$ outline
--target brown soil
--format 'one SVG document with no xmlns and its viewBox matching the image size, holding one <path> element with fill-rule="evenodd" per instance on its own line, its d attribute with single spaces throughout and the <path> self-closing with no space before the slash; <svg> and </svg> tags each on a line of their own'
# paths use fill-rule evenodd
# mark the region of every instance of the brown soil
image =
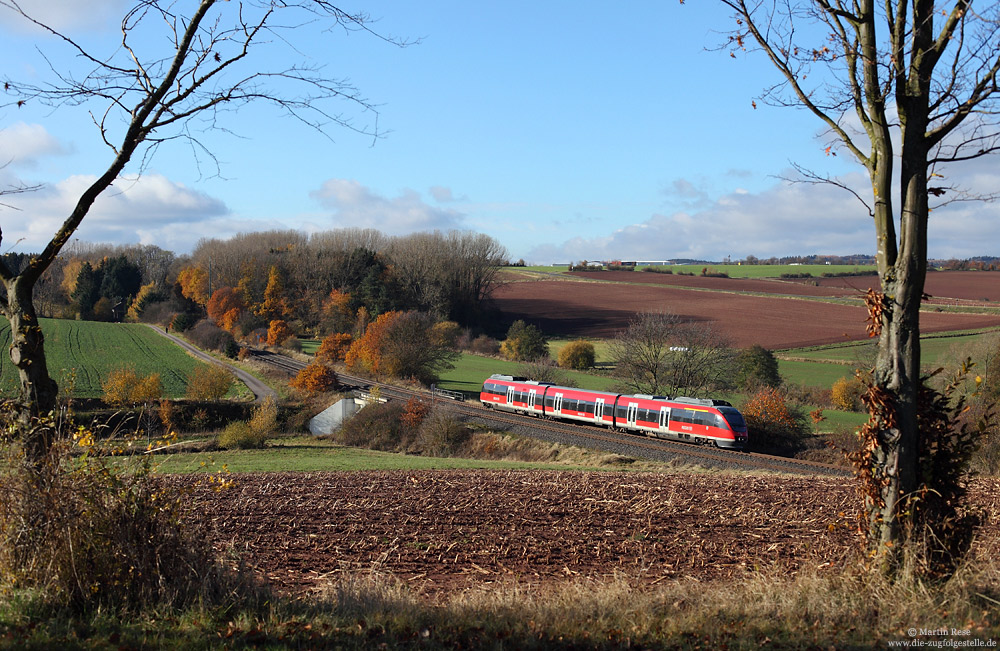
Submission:
<svg viewBox="0 0 1000 651">
<path fill-rule="evenodd" d="M 545 280 L 512 283 L 501 288 L 495 293 L 496 304 L 509 320 L 522 319 L 538 326 L 544 333 L 586 337 L 606 338 L 625 328 L 636 312 L 667 310 L 692 321 L 711 324 L 740 348 L 758 344 L 770 349 L 791 348 L 866 339 L 866 311 L 863 307 L 832 304 L 804 298 L 748 295 L 721 291 L 698 291 L 663 283 L 639 284 L 616 282 L 578 282 L 571 280 Z M 1000 326 L 1000 316 L 927 312 L 921 316 L 921 330 L 926 333 Z M 746 281 L 737 279 L 680 277 L 704 283 L 703 288 L 717 289 L 754 286 L 763 283 L 780 284 L 783 292 L 800 286 L 803 292 L 818 288 L 774 281 Z M 599 277 L 609 279 L 620 273 L 633 277 L 661 276 L 657 274 L 629 272 L 609 272 Z"/>
<path fill-rule="evenodd" d="M 858 544 L 851 515 L 858 501 L 848 479 L 605 472 L 601 473 L 542 471 L 388 471 L 374 472 L 252 474 L 236 476 L 236 487 L 220 492 L 204 487 L 197 490 L 193 517 L 209 525 L 212 543 L 220 550 L 231 548 L 284 594 L 303 594 L 320 589 L 343 576 L 374 571 L 393 575 L 428 597 L 500 582 L 517 581 L 536 584 L 577 576 L 595 578 L 618 576 L 642 586 L 681 577 L 709 580 L 736 577 L 764 568 L 790 574 L 806 568 L 838 572 Z M 979 536 L 975 553 L 984 557 L 997 554 L 999 537 L 1000 480 L 979 480 L 973 487 L 973 501 L 986 510 L 990 523 Z"/>
</svg>

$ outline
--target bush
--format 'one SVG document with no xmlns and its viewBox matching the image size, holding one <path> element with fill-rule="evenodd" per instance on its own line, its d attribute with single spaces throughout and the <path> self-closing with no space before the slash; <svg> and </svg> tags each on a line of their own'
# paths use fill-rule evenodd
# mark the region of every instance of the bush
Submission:
<svg viewBox="0 0 1000 651">
<path fill-rule="evenodd" d="M 808 435 L 803 415 L 795 412 L 789 407 L 783 394 L 773 387 L 763 387 L 750 396 L 741 410 L 746 420 L 749 432 L 749 442 L 753 449 L 761 451 L 785 453 L 794 453 L 802 447 L 804 437 Z"/>
<path fill-rule="evenodd" d="M 292 387 L 303 391 L 307 393 L 318 393 L 330 391 L 335 389 L 339 386 L 339 382 L 336 372 L 331 368 L 319 362 L 314 362 L 300 371 L 288 384 Z"/>
<path fill-rule="evenodd" d="M 447 456 L 455 454 L 471 438 L 471 431 L 457 416 L 451 409 L 439 407 L 433 410 L 423 421 L 420 427 L 413 447 L 422 453 L 437 456 Z"/>
<path fill-rule="evenodd" d="M 558 356 L 558 365 L 563 368 L 578 370 L 585 370 L 594 366 L 596 358 L 594 346 L 592 343 L 581 339 L 569 343 L 560 350 Z"/>
<path fill-rule="evenodd" d="M 187 313 L 180 313 L 173 316 L 170 323 L 170 329 L 179 332 L 184 332 L 190 330 L 198 321 L 197 317 Z"/>
<path fill-rule="evenodd" d="M 408 449 L 415 433 L 402 425 L 402 417 L 405 411 L 405 405 L 400 402 L 388 402 L 367 405 L 358 412 L 333 433 L 332 438 L 343 445 L 385 451 L 404 451 Z"/>
<path fill-rule="evenodd" d="M 499 354 L 500 350 L 500 345 L 497 340 L 484 334 L 476 337 L 470 344 L 469 351 L 475 354 L 490 356 Z"/>
<path fill-rule="evenodd" d="M 189 379 L 186 391 L 186 397 L 191 400 L 202 401 L 217 401 L 222 399 L 228 392 L 234 381 L 234 375 L 220 365 L 211 364 L 197 367 Z"/>
<path fill-rule="evenodd" d="M 243 606 L 265 593 L 216 563 L 205 536 L 189 525 L 183 509 L 191 502 L 187 491 L 174 489 L 156 479 L 151 455 L 108 456 L 93 453 L 94 435 L 90 430 L 76 430 L 75 439 L 58 442 L 40 464 L 26 464 L 13 445 L 5 448 L 6 456 L 0 464 L 0 567 L 0 593 L 9 594 L 14 588 L 42 612 L 48 611 L 63 617 L 68 613 L 102 613 L 115 617 L 121 613 L 147 613 L 161 608 L 180 609 L 197 604 L 203 608 Z"/>
<path fill-rule="evenodd" d="M 205 350 L 214 350 L 227 354 L 232 353 L 231 357 L 235 357 L 239 348 L 231 334 L 220 328 L 208 319 L 203 319 L 190 329 L 186 335 L 193 344 Z"/>
<path fill-rule="evenodd" d="M 159 373 L 155 373 L 145 376 L 139 376 L 133 367 L 128 366 L 111 372 L 102 384 L 104 401 L 110 405 L 117 407 L 160 401 L 163 391 Z"/>
<path fill-rule="evenodd" d="M 835 382 L 831 389 L 831 401 L 835 408 L 844 411 L 858 411 L 862 408 L 861 397 L 865 392 L 865 388 L 861 380 L 856 377 L 842 377 Z"/>
<path fill-rule="evenodd" d="M 271 321 L 268 328 L 267 343 L 270 346 L 278 346 L 291 337 L 294 336 L 294 332 L 290 329 L 286 321 L 278 319 Z"/>
<path fill-rule="evenodd" d="M 273 437 L 278 432 L 279 426 L 279 412 L 276 400 L 273 397 L 269 396 L 253 409 L 249 425 L 251 432 L 257 435 L 263 440 Z"/>
</svg>

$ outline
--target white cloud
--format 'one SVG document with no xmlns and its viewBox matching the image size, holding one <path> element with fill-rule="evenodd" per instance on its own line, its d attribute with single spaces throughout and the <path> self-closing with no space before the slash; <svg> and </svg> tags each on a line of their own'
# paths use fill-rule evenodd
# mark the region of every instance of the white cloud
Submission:
<svg viewBox="0 0 1000 651">
<path fill-rule="evenodd" d="M 571 239 L 560 244 L 541 245 L 531 250 L 526 258 L 538 262 L 561 262 L 585 259 L 646 259 L 657 260 L 681 258 L 720 260 L 728 256 L 737 259 L 752 255 L 763 258 L 793 255 L 874 253 L 875 245 L 873 220 L 864 205 L 846 191 L 828 184 L 792 184 L 781 182 L 762 192 L 733 191 L 714 200 L 668 214 L 654 214 L 643 222 L 626 225 L 606 236 Z M 934 258 L 965 258 L 981 255 L 1000 255 L 1000 203 L 969 202 L 950 204 L 932 212 L 929 221 L 929 257 Z M 968 165 L 948 181 L 982 195 L 1000 186 L 1000 171 L 996 171 L 995 160 L 981 159 Z M 855 188 L 860 197 L 870 193 L 865 175 L 859 173 L 840 177 L 839 181 Z M 671 186 L 680 194 L 695 194 L 694 185 L 682 180 Z"/>
<path fill-rule="evenodd" d="M 0 130 L 0 165 L 7 165 L 25 167 L 35 166 L 39 157 L 49 155 L 66 153 L 66 149 L 42 125 L 19 122 Z"/>
<path fill-rule="evenodd" d="M 190 250 L 200 237 L 218 235 L 220 231 L 234 234 L 247 228 L 246 224 L 237 224 L 222 201 L 173 182 L 161 175 L 151 173 L 140 177 L 121 178 L 97 198 L 75 235 L 82 240 L 95 242 L 152 244 L 178 251 Z M 42 188 L 36 192 L 7 197 L 5 202 L 18 209 L 0 208 L 0 224 L 5 242 L 10 243 L 21 240 L 17 250 L 36 251 L 43 247 L 70 214 L 79 198 L 96 177 L 78 175 Z"/>
<path fill-rule="evenodd" d="M 123 15 L 128 4 L 128 0 L 22 0 L 20 4 L 27 14 L 39 22 L 61 31 L 114 27 L 115 21 Z M 0 24 L 18 31 L 29 33 L 40 30 L 12 11 L 4 9 L 0 11 Z"/>
<path fill-rule="evenodd" d="M 416 191 L 405 189 L 395 198 L 384 197 L 363 186 L 357 181 L 345 179 L 331 179 L 323 183 L 319 190 L 312 192 L 311 196 L 332 213 L 332 228 L 356 227 L 373 228 L 390 235 L 398 235 L 421 231 L 462 229 L 466 216 L 458 211 L 438 208 L 428 205 Z"/>
</svg>

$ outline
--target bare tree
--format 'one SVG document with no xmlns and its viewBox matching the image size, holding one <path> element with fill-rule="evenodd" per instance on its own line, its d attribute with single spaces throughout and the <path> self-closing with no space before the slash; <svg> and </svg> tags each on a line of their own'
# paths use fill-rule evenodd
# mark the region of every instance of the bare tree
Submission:
<svg viewBox="0 0 1000 651">
<path fill-rule="evenodd" d="M 644 394 L 677 396 L 683 392 L 695 397 L 709 390 L 730 387 L 733 373 L 734 352 L 728 344 L 710 325 L 692 323 L 671 312 L 645 312 L 635 316 L 625 330 L 619 332 L 609 345 L 609 353 L 615 364 L 616 372 L 630 389 Z"/>
<path fill-rule="evenodd" d="M 159 146 L 177 139 L 187 141 L 195 151 L 214 160 L 211 152 L 198 137 L 201 129 L 223 129 L 223 121 L 236 118 L 226 113 L 246 104 L 267 103 L 324 134 L 338 126 L 377 136 L 377 126 L 356 123 L 339 111 L 345 101 L 364 113 L 377 117 L 373 107 L 356 89 L 308 63 L 294 43 L 297 30 L 320 26 L 351 31 L 362 31 L 400 46 L 404 43 L 373 33 L 368 15 L 346 12 L 326 0 L 245 0 L 238 2 L 207 0 L 182 5 L 165 0 L 138 0 L 121 21 L 121 38 L 108 44 L 108 52 L 90 51 L 70 36 L 34 18 L 18 0 L 0 0 L 0 8 L 33 24 L 70 52 L 74 61 L 85 66 L 83 73 L 52 68 L 53 83 L 38 85 L 5 78 L 4 89 L 13 99 L 3 106 L 39 103 L 56 107 L 90 106 L 98 135 L 111 151 L 110 164 L 81 195 L 72 211 L 43 250 L 19 274 L 0 264 L 0 276 L 8 292 L 3 311 L 10 321 L 12 334 L 10 356 L 20 375 L 22 423 L 26 424 L 55 408 L 58 388 L 47 370 L 43 339 L 32 298 L 32 289 L 85 218 L 97 197 L 135 160 L 141 172 Z M 54 432 L 44 427 L 26 427 L 28 457 L 38 459 L 49 449 Z M 276 55 L 276 48 L 287 48 L 293 59 Z M 190 14 L 177 13 L 183 7 L 190 7 Z"/>
<path fill-rule="evenodd" d="M 870 438 L 871 456 L 863 462 L 862 476 L 868 487 L 866 502 L 871 550 L 890 573 L 899 566 L 907 536 L 916 535 L 925 510 L 919 502 L 922 496 L 935 495 L 957 502 L 934 474 L 927 471 L 936 445 L 921 428 L 922 408 L 934 403 L 921 393 L 919 313 L 927 267 L 929 198 L 965 197 L 941 181 L 947 164 L 971 160 L 996 152 L 1000 146 L 997 75 L 1000 68 L 1000 5 L 990 2 L 974 8 L 972 0 L 954 0 L 948 3 L 917 0 L 785 0 L 781 2 L 722 0 L 733 12 L 736 23 L 729 40 L 731 49 L 760 51 L 779 72 L 780 83 L 765 91 L 763 99 L 777 105 L 804 107 L 826 125 L 834 143 L 857 159 L 869 173 L 871 196 L 859 194 L 874 219 L 878 270 L 882 289 L 868 295 L 872 336 L 879 336 L 879 350 L 870 395 L 872 420 L 866 431 Z M 819 174 L 806 173 L 807 180 L 836 182 Z"/>
</svg>

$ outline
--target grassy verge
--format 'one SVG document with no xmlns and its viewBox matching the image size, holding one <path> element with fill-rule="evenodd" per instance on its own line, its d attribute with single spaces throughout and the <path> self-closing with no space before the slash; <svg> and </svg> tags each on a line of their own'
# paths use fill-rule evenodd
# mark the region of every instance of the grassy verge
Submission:
<svg viewBox="0 0 1000 651">
<path fill-rule="evenodd" d="M 1000 572 L 989 566 L 967 570 L 945 585 L 930 586 L 901 582 L 893 585 L 855 570 L 829 572 L 805 571 L 795 576 L 774 576 L 765 571 L 726 581 L 703 583 L 682 579 L 651 587 L 637 587 L 625 578 L 553 580 L 538 586 L 511 581 L 489 584 L 429 601 L 387 576 L 365 573 L 329 585 L 316 597 L 295 601 L 276 599 L 263 608 L 222 610 L 149 613 L 122 621 L 108 613 L 83 621 L 64 618 L 29 622 L 15 612 L 0 610 L 0 648 L 164 648 L 221 649 L 252 648 L 589 649 L 661 648 L 696 649 L 888 648 L 890 642 L 919 640 L 937 647 L 953 642 L 988 647 L 1000 637 L 1000 621 L 994 598 L 1000 588 Z"/>
<path fill-rule="evenodd" d="M 559 455 L 562 460 L 558 462 L 534 462 L 422 456 L 376 451 L 344 446 L 325 440 L 311 437 L 293 437 L 272 440 L 266 448 L 246 450 L 220 450 L 164 454 L 159 457 L 157 469 L 160 473 L 177 474 L 195 473 L 226 467 L 231 473 L 258 472 L 302 472 L 325 471 L 482 469 L 547 469 L 570 470 L 607 470 L 618 458 L 613 455 L 577 449 Z M 629 466 L 644 470 L 669 468 L 665 463 L 641 462 Z M 559 446 L 563 452 L 570 450 L 567 446 Z"/>
</svg>

